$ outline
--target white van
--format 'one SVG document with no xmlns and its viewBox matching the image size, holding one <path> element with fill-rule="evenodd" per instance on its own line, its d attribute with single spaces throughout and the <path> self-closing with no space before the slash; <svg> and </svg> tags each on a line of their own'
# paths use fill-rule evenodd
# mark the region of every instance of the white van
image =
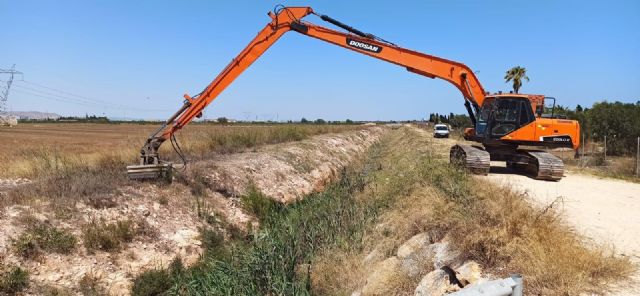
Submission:
<svg viewBox="0 0 640 296">
<path fill-rule="evenodd" d="M 437 138 L 448 138 L 449 136 L 450 131 L 448 126 L 444 124 L 436 124 L 434 127 L 434 137 Z"/>
</svg>

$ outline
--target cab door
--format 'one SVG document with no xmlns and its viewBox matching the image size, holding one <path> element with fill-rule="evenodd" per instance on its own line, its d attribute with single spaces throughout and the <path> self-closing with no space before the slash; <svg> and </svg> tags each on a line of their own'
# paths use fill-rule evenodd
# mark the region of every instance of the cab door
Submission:
<svg viewBox="0 0 640 296">
<path fill-rule="evenodd" d="M 525 98 L 510 98 L 497 98 L 495 104 L 492 119 L 489 123 L 488 126 L 491 138 L 502 138 L 508 135 L 513 137 L 512 133 L 518 133 L 519 129 L 535 121 L 535 117 L 529 101 Z"/>
</svg>

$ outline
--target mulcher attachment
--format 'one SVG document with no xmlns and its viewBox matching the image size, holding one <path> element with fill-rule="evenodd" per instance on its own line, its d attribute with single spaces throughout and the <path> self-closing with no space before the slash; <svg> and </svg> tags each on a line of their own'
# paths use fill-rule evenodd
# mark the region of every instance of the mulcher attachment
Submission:
<svg viewBox="0 0 640 296">
<path fill-rule="evenodd" d="M 470 171 L 475 174 L 488 175 L 490 168 L 490 154 L 482 148 L 476 146 L 464 145 L 453 145 L 450 150 L 450 163 L 465 167 Z"/>
<path fill-rule="evenodd" d="M 136 165 L 127 166 L 127 174 L 129 179 L 132 180 L 144 181 L 145 180 L 164 180 L 170 182 L 172 178 L 173 167 L 171 163 L 160 163 L 162 164 Z"/>
</svg>

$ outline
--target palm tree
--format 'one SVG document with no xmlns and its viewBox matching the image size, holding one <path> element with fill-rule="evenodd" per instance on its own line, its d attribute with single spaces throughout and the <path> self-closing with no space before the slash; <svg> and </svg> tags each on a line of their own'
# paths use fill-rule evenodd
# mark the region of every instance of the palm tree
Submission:
<svg viewBox="0 0 640 296">
<path fill-rule="evenodd" d="M 505 76 L 504 78 L 507 83 L 511 81 L 513 81 L 513 89 L 515 93 L 518 93 L 520 88 L 522 85 L 522 78 L 529 82 L 529 78 L 526 74 L 526 68 L 518 66 L 516 66 L 507 71 Z"/>
</svg>

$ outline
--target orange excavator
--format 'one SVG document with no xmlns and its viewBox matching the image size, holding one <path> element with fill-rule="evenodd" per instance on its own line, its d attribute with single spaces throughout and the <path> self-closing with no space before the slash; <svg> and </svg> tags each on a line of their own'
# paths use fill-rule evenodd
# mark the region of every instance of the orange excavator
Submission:
<svg viewBox="0 0 640 296">
<path fill-rule="evenodd" d="M 315 13 L 311 7 L 287 7 L 280 5 L 268 14 L 271 20 L 238 56 L 232 60 L 212 82 L 199 94 L 192 97 L 184 94 L 184 105 L 147 139 L 140 153 L 140 164 L 127 167 L 130 179 L 153 179 L 171 176 L 172 164 L 160 160 L 158 152 L 162 143 L 168 140 L 179 150 L 174 134 L 196 118 L 202 116 L 202 111 L 228 86 L 286 32 L 292 31 L 311 37 L 406 68 L 410 72 L 430 78 L 440 78 L 454 85 L 462 94 L 465 106 L 474 127 L 465 130 L 464 138 L 482 145 L 454 145 L 450 151 L 450 162 L 466 167 L 474 173 L 487 174 L 490 168 L 490 161 L 506 161 L 508 167 L 527 172 L 537 179 L 558 180 L 563 176 L 564 165 L 561 159 L 535 147 L 564 147 L 578 149 L 580 141 L 580 128 L 577 121 L 562 119 L 543 115 L 545 101 L 552 101 L 555 108 L 555 99 L 541 95 L 489 93 L 485 91 L 472 70 L 464 64 L 404 48 L 374 35 L 355 29 L 328 16 Z M 317 15 L 320 19 L 345 30 L 340 31 L 320 26 L 303 20 L 308 15 Z"/>
</svg>

